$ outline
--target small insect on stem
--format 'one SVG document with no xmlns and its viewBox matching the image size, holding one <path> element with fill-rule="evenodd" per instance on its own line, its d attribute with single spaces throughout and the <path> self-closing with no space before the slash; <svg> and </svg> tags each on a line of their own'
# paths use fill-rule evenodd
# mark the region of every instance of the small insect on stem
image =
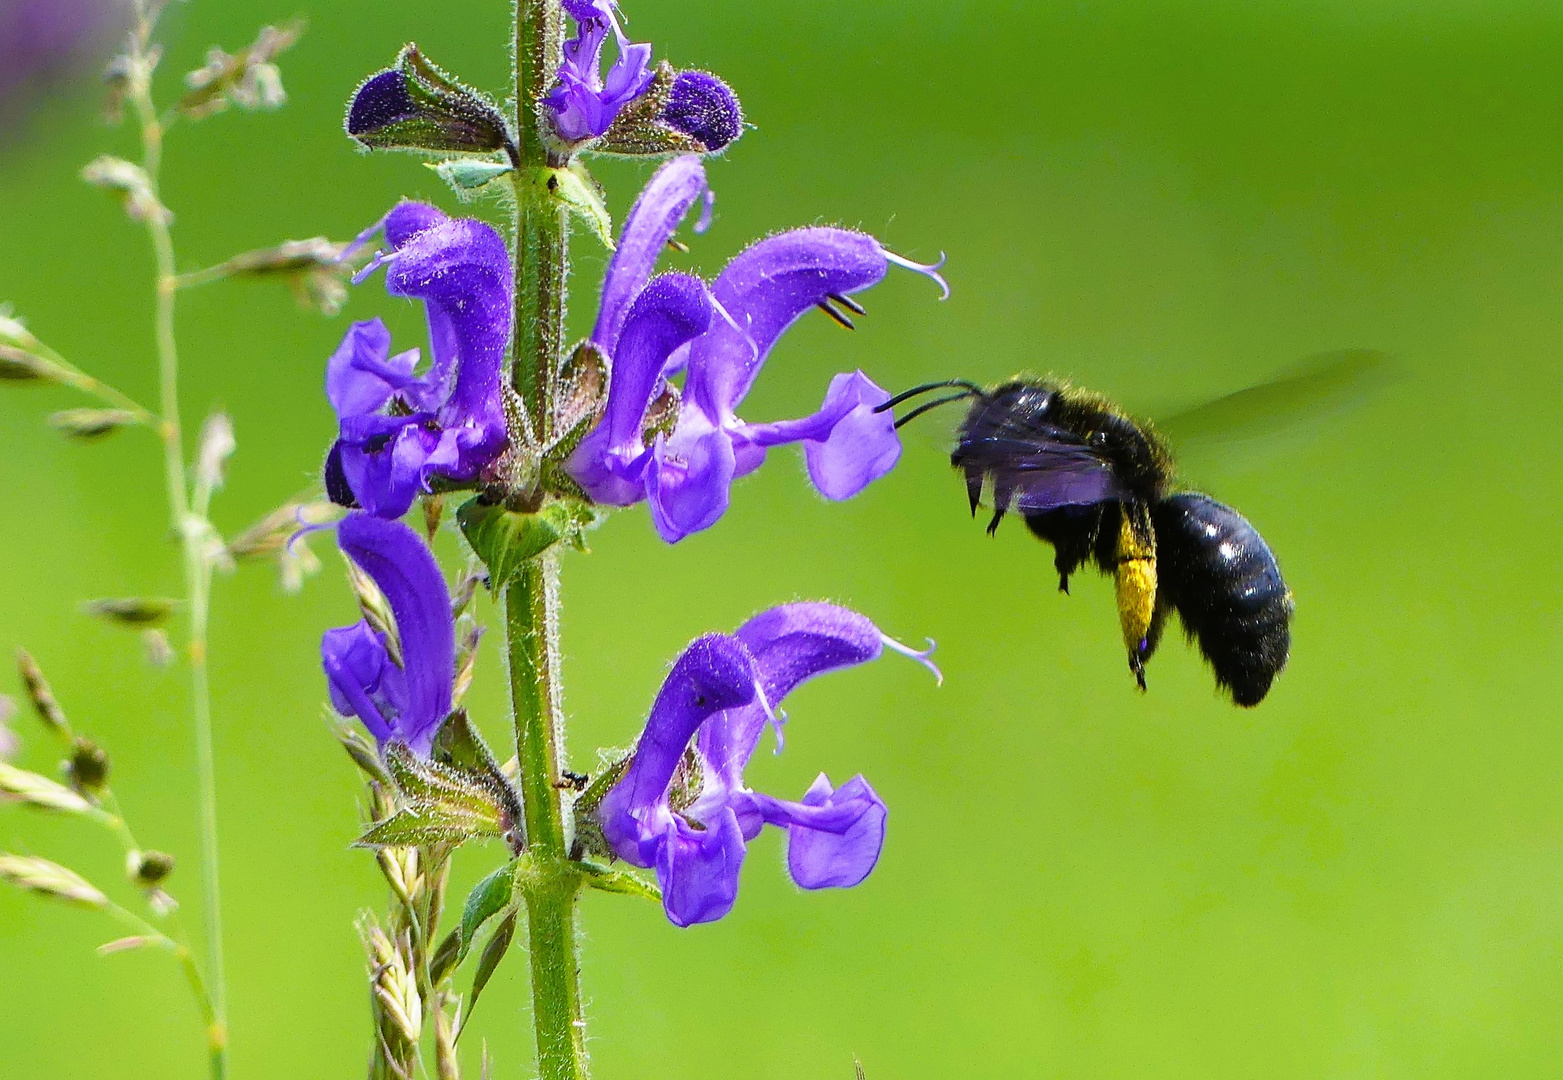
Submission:
<svg viewBox="0 0 1563 1080">
<path fill-rule="evenodd" d="M 669 238 L 666 245 L 671 249 L 682 254 L 687 254 L 691 251 L 688 245 L 674 238 Z"/>
</svg>

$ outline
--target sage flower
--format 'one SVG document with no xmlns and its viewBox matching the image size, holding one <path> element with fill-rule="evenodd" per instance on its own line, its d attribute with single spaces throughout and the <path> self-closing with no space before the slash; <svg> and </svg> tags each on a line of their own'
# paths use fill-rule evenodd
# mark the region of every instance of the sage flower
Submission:
<svg viewBox="0 0 1563 1080">
<path fill-rule="evenodd" d="M 686 274 L 650 278 L 657 256 L 707 185 L 699 158 L 689 154 L 672 160 L 652 178 L 628 216 L 605 278 L 593 341 L 612 361 L 612 379 L 602 421 L 579 444 L 566 467 L 578 484 L 599 504 L 628 505 L 646 498 L 659 534 L 670 543 L 713 525 L 728 508 L 732 481 L 759 468 L 772 446 L 802 442 L 810 477 L 821 494 L 831 500 L 847 500 L 895 466 L 901 448 L 890 412 L 875 411 L 890 395 L 860 371 L 834 376 L 819 411 L 800 419 L 768 423 L 746 423 L 736 413 L 781 334 L 808 310 L 835 304 L 857 308 L 846 296 L 877 284 L 893 263 L 929 276 L 949 293 L 935 266 L 915 264 L 888 251 L 868 234 L 826 226 L 797 229 L 759 241 L 731 261 L 704 294 L 705 314 Z M 650 403 L 678 371 L 687 372 L 677 424 L 671 432 L 657 432 L 648 448 L 641 424 Z"/>
<path fill-rule="evenodd" d="M 752 618 L 731 635 L 711 634 L 695 640 L 673 665 L 653 705 L 629 768 L 597 808 L 603 835 L 615 855 L 636 866 L 655 869 L 669 920 L 680 927 L 720 919 L 733 908 L 747 844 L 768 824 L 788 831 L 788 873 L 802 889 L 845 888 L 860 884 L 874 868 L 883 845 L 887 815 L 885 803 L 860 774 L 837 787 L 822 772 L 799 801 L 784 800 L 748 788 L 742 775 L 768 722 L 776 726 L 779 747 L 782 720 L 775 709 L 794 688 L 816 675 L 874 660 L 888 647 L 932 663 L 883 635 L 869 619 L 846 608 L 822 603 L 797 603 L 771 609 Z"/>
<path fill-rule="evenodd" d="M 432 206 L 405 201 L 390 212 L 380 226 L 391 252 L 377 256 L 364 273 L 385 266 L 388 292 L 425 302 L 433 362 L 419 375 L 417 349 L 390 355 L 391 335 L 379 318 L 355 323 L 327 364 L 326 391 L 339 420 L 339 437 L 328 458 L 324 475 L 328 493 L 334 502 L 389 518 L 400 517 L 436 477 L 459 484 L 474 482 L 505 448 L 507 437 L 501 398 L 504 354 L 510 337 L 512 284 L 511 265 L 504 241 L 492 227 L 474 219 L 451 219 Z"/>
<path fill-rule="evenodd" d="M 609 0 L 564 0 L 564 8 L 577 23 L 577 35 L 564 43 L 562 62 L 558 72 L 559 85 L 541 100 L 549 111 L 558 137 L 567 143 L 577 143 L 604 135 L 622 109 L 649 89 L 654 77 L 649 66 L 652 49 L 649 44 L 632 44 L 624 35 Z M 601 75 L 601 55 L 610 30 L 614 36 L 618 54 L 605 80 Z"/>
<path fill-rule="evenodd" d="M 321 652 L 332 705 L 340 715 L 356 717 L 381 745 L 394 741 L 404 742 L 416 755 L 427 756 L 438 730 L 451 711 L 455 663 L 454 623 L 444 578 L 430 550 L 409 526 L 361 512 L 348 515 L 336 528 L 340 549 L 381 589 L 393 617 L 399 663 L 388 646 L 386 629 L 375 629 L 367 619 L 324 633 Z"/>
</svg>

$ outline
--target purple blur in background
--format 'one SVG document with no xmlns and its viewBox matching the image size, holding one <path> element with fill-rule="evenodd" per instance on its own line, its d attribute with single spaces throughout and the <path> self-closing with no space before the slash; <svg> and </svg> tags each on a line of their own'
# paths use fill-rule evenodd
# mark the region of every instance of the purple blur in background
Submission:
<svg viewBox="0 0 1563 1080">
<path fill-rule="evenodd" d="M 94 64 L 105 59 L 117 34 L 128 23 L 128 5 L 121 0 L 0 0 L 0 141 L 7 141 L 25 129 L 25 120 L 49 93 L 74 80 L 94 77 Z"/>
</svg>

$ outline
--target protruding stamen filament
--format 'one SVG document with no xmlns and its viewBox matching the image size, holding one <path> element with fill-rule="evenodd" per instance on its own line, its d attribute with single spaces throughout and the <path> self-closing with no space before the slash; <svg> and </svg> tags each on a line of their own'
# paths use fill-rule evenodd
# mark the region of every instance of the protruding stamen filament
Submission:
<svg viewBox="0 0 1563 1080">
<path fill-rule="evenodd" d="M 834 321 L 848 330 L 855 330 L 855 323 L 844 313 L 833 307 L 829 299 L 819 301 L 816 306 Z"/>
<path fill-rule="evenodd" d="M 756 697 L 767 717 L 774 731 L 776 743 L 773 753 L 778 754 L 782 752 L 784 745 L 784 725 L 787 719 L 785 711 L 774 708 L 770 702 L 760 682 L 756 680 L 755 685 Z"/>
<path fill-rule="evenodd" d="M 716 195 L 713 189 L 707 187 L 704 194 L 702 212 L 694 227 L 694 232 L 698 235 L 703 235 L 709 228 L 712 222 Z"/>
<path fill-rule="evenodd" d="M 931 660 L 931 656 L 935 650 L 936 644 L 932 638 L 927 638 L 928 646 L 927 650 L 918 651 L 891 638 L 886 635 L 881 635 L 881 641 L 884 647 L 916 661 L 924 666 L 933 673 L 936 678 L 936 684 L 942 686 L 943 678 L 942 672 L 935 663 Z"/>
<path fill-rule="evenodd" d="M 938 261 L 932 264 L 921 264 L 898 255 L 885 249 L 881 249 L 890 262 L 928 277 L 940 286 L 942 291 L 941 300 L 949 299 L 951 288 L 939 272 L 947 260 L 943 252 Z"/>
<path fill-rule="evenodd" d="M 839 293 L 829 293 L 827 299 L 847 309 L 857 315 L 862 316 L 867 314 L 866 308 L 847 295 Z"/>
<path fill-rule="evenodd" d="M 394 251 L 387 253 L 377 251 L 367 265 L 352 276 L 351 281 L 352 285 L 358 285 L 377 270 L 393 262 L 398 258 L 399 252 Z"/>
</svg>

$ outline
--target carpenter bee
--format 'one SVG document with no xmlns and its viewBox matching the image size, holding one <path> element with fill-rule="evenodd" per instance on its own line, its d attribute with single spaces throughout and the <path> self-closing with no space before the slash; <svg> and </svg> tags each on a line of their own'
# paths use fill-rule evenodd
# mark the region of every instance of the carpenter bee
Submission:
<svg viewBox="0 0 1563 1080">
<path fill-rule="evenodd" d="M 1088 562 L 1114 580 L 1119 620 L 1130 669 L 1144 691 L 1145 665 L 1156 649 L 1169 612 L 1174 612 L 1213 669 L 1217 683 L 1241 707 L 1260 703 L 1288 660 L 1293 599 L 1271 550 L 1257 530 L 1235 510 L 1202 493 L 1178 488 L 1171 452 L 1157 432 L 1100 395 L 1055 379 L 1020 376 L 990 389 L 960 379 L 922 385 L 889 399 L 880 412 L 941 388 L 956 392 L 922 403 L 896 421 L 897 428 L 929 410 L 954 401 L 971 400 L 950 461 L 964 476 L 973 516 L 987 490 L 994 511 L 987 527 L 990 536 L 1011 509 L 1020 513 L 1032 533 L 1053 546 L 1060 590 L 1067 594 L 1070 576 Z M 1175 426 L 1200 430 L 1282 407 L 1338 394 L 1384 364 L 1381 353 L 1351 352 L 1328 355 L 1303 372 L 1239 392 L 1182 414 Z"/>
</svg>

